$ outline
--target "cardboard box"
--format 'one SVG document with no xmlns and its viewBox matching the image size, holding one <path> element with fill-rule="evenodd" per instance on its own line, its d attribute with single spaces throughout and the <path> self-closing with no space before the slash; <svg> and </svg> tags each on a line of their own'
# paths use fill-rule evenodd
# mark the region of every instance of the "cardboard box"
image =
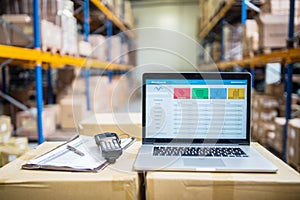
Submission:
<svg viewBox="0 0 300 200">
<path fill-rule="evenodd" d="M 61 47 L 61 27 L 60 27 L 49 21 L 43 19 L 42 21 L 41 19 L 41 41 L 42 47 L 40 48 L 44 51 L 50 50 L 52 53 L 57 53 L 57 51 L 59 51 Z"/>
<path fill-rule="evenodd" d="M 9 130 L 8 132 L 2 133 L 0 133 L 0 144 L 4 144 L 8 142 L 10 137 L 11 137 L 11 133 Z"/>
<path fill-rule="evenodd" d="M 101 35 L 91 34 L 89 37 L 89 41 L 92 47 L 92 50 L 91 57 L 94 58 L 104 61 L 106 61 L 107 55 L 107 48 L 106 37 Z"/>
<path fill-rule="evenodd" d="M 300 174 L 297 172 L 282 161 L 273 155 L 257 143 L 252 143 L 252 146 L 279 168 L 278 173 L 228 173 L 182 172 L 148 172 L 146 176 L 146 199 L 199 199 L 227 200 L 237 199 L 250 200 L 254 199 L 258 200 L 267 199 L 279 200 L 284 199 L 300 199 Z"/>
<path fill-rule="evenodd" d="M 31 36 L 32 38 L 33 34 L 33 27 L 31 18 L 29 15 L 21 14 L 8 14 L 6 15 L 2 15 L 1 17 L 7 22 L 12 24 L 25 34 Z M 5 35 L 0 35 L 0 38 L 4 38 L 0 40 L 1 42 L 8 45 L 25 46 L 31 43 L 29 39 L 7 27 L 6 26 L 3 30 L 2 26 L 0 26 L 0 33 L 4 34 Z"/>
<path fill-rule="evenodd" d="M 18 136 L 22 136 L 27 137 L 32 140 L 36 140 L 38 137 L 37 124 L 36 113 L 36 109 L 32 109 L 29 111 L 21 111 L 17 113 L 16 120 L 16 126 L 17 130 L 16 131 Z M 46 109 L 46 108 L 43 110 L 42 117 L 43 134 L 45 138 L 46 137 L 54 133 L 56 129 L 55 114 L 51 109 Z"/>
<path fill-rule="evenodd" d="M 243 55 L 243 48 L 242 50 L 243 44 L 242 46 L 243 32 L 244 32 L 243 28 L 244 27 L 240 24 L 232 26 L 233 25 L 226 25 L 224 29 L 225 50 L 224 57 L 225 55 L 225 60 L 238 60 L 242 59 Z"/>
<path fill-rule="evenodd" d="M 251 141 L 258 141 L 258 133 L 259 125 L 258 121 L 252 121 L 251 126 Z"/>
<path fill-rule="evenodd" d="M 61 127 L 65 129 L 73 129 L 78 127 L 79 123 L 84 117 L 86 109 L 86 103 L 85 96 L 83 95 L 79 95 L 73 94 L 75 95 L 68 95 L 61 99 L 59 103 L 60 107 Z"/>
<path fill-rule="evenodd" d="M 289 126 L 288 131 L 287 150 L 286 155 L 287 153 L 287 159 L 288 163 L 292 163 L 298 165 L 300 165 L 300 119 L 298 118 L 290 120 L 288 126 Z"/>
<path fill-rule="evenodd" d="M 252 57 L 254 56 L 254 52 L 258 50 L 259 48 L 259 43 L 258 45 L 259 40 L 259 36 L 257 22 L 253 19 L 247 19 L 244 27 L 244 31 L 242 41 L 243 53 L 243 57 Z"/>
<path fill-rule="evenodd" d="M 256 109 L 277 109 L 279 107 L 280 103 L 279 99 L 273 96 L 270 95 L 272 94 L 266 95 L 259 95 L 255 94 L 257 95 L 253 95 L 252 102 L 252 107 Z M 276 86 L 271 86 L 274 87 Z M 281 85 L 280 86 L 281 88 Z"/>
<path fill-rule="evenodd" d="M 265 1 L 261 7 L 260 7 L 262 12 L 264 13 L 281 14 L 285 15 L 289 15 L 290 11 L 290 1 L 288 0 L 263 0 Z M 296 0 L 295 3 L 295 20 L 298 19 L 299 19 L 300 13 L 300 2 Z"/>
<path fill-rule="evenodd" d="M 43 107 L 48 110 L 52 110 L 53 113 L 54 111 L 55 118 L 56 126 L 59 126 L 61 123 L 61 118 L 60 113 L 61 115 L 60 109 L 60 105 L 58 104 L 48 104 Z"/>
<path fill-rule="evenodd" d="M 10 137 L 11 137 L 12 126 L 11 123 L 11 119 L 10 117 L 5 115 L 1 115 L 0 118 L 0 144 L 4 144 L 8 142 Z"/>
<path fill-rule="evenodd" d="M 118 111 L 124 107 L 130 99 L 129 86 L 128 80 L 126 76 L 114 76 L 110 83 L 107 76 L 90 76 L 90 102 L 91 110 L 95 113 L 102 113 L 113 112 Z M 84 78 L 77 78 L 73 83 L 73 94 L 80 95 L 85 95 L 86 89 L 86 83 Z"/>
<path fill-rule="evenodd" d="M 117 161 L 116 163 L 108 166 L 103 170 L 99 171 L 98 173 L 76 172 L 47 171 L 45 170 L 22 170 L 21 166 L 26 163 L 31 159 L 51 150 L 61 144 L 60 142 L 46 142 L 0 169 L 0 193 L 1 199 L 18 199 L 29 200 L 42 199 L 46 200 L 59 199 L 69 200 L 96 199 L 140 199 L 140 186 L 138 173 L 132 170 L 132 166 L 136 156 L 136 154 L 140 146 L 140 143 L 135 143 L 127 149 Z"/>
<path fill-rule="evenodd" d="M 90 82 L 90 100 L 91 110 L 95 113 L 103 113 L 110 112 L 112 111 L 112 107 L 111 98 L 112 100 L 110 89 L 112 84 L 108 82 L 110 81 L 109 80 L 107 76 L 99 76 L 95 77 L 91 77 Z"/>
<path fill-rule="evenodd" d="M 114 76 L 111 83 L 109 85 L 109 97 L 110 97 L 109 101 L 112 107 L 112 112 L 116 111 L 126 105 L 128 105 L 128 103 L 130 99 L 128 91 L 129 91 L 128 84 L 128 80 L 126 76 Z"/>
<path fill-rule="evenodd" d="M 275 130 L 275 124 L 270 122 L 258 122 L 257 141 L 258 140 L 260 144 L 265 145 L 267 144 L 267 140 L 268 140 L 270 134 L 272 134 Z"/>
<path fill-rule="evenodd" d="M 78 51 L 80 56 L 90 57 L 92 53 L 92 47 L 90 43 L 82 40 L 79 40 L 78 45 Z"/>
<path fill-rule="evenodd" d="M 276 97 L 280 100 L 284 98 L 283 96 L 285 91 L 284 88 L 284 83 L 282 82 L 280 83 L 266 84 L 265 88 L 265 92 L 268 96 L 269 95 Z"/>
<path fill-rule="evenodd" d="M 277 109 L 273 108 L 268 109 L 266 108 L 262 108 L 258 109 L 253 109 L 252 115 L 252 119 L 253 121 L 262 122 L 273 122 L 274 118 L 278 116 L 278 112 Z"/>
<path fill-rule="evenodd" d="M 284 129 L 286 121 L 286 119 L 282 117 L 276 117 L 274 121 L 275 121 L 275 135 L 274 139 L 272 143 L 275 150 L 280 153 L 283 153 L 283 143 L 284 133 Z"/>
<path fill-rule="evenodd" d="M 257 20 L 258 25 L 259 29 L 259 44 L 260 48 L 285 48 L 286 46 L 286 40 L 288 37 L 288 24 L 289 20 L 288 15 L 270 14 L 260 14 L 258 19 Z M 295 26 L 295 32 L 299 32 L 299 21 Z"/>
<path fill-rule="evenodd" d="M 141 113 L 100 113 L 88 118 L 81 121 L 80 126 L 80 134 L 87 135 L 95 135 L 102 132 L 114 132 L 120 134 L 127 134 L 134 137 L 138 138 L 142 138 L 142 129 L 141 127 L 142 119 Z"/>
<path fill-rule="evenodd" d="M 1 115 L 0 118 L 0 134 L 2 133 L 6 133 L 10 131 L 11 131 L 11 119 L 10 117 L 5 115 Z"/>
<path fill-rule="evenodd" d="M 28 142 L 28 138 L 24 137 L 10 137 L 6 144 L 1 144 L 0 147 L 0 167 L 1 167 L 14 160 L 18 157 L 22 155 L 29 150 Z"/>
</svg>

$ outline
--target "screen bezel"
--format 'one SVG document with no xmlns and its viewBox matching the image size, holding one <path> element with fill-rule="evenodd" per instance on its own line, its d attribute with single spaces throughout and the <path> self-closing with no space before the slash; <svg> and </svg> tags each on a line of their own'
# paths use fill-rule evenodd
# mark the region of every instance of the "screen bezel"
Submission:
<svg viewBox="0 0 300 200">
<path fill-rule="evenodd" d="M 143 83 L 142 90 L 142 140 L 143 144 L 164 143 L 196 143 L 200 144 L 204 143 L 231 144 L 250 145 L 250 134 L 251 112 L 250 114 L 251 108 L 251 74 L 247 72 L 238 73 L 226 72 L 218 72 L 214 73 L 204 72 L 182 73 L 163 73 L 144 73 L 142 79 Z M 247 106 L 246 135 L 246 139 L 224 139 L 212 138 L 214 139 L 196 138 L 192 139 L 188 138 L 146 138 L 146 115 L 147 117 L 146 108 L 146 80 L 150 79 L 172 79 L 193 80 L 194 79 L 201 80 L 247 80 Z"/>
</svg>

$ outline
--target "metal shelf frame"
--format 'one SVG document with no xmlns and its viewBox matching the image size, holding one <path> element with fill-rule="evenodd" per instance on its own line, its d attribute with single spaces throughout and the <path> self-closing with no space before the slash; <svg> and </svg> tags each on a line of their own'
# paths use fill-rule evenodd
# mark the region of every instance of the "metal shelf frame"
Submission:
<svg viewBox="0 0 300 200">
<path fill-rule="evenodd" d="M 113 25 L 114 24 L 130 38 L 134 38 L 135 36 L 135 34 L 128 29 L 121 20 L 112 13 L 100 0 L 90 0 L 95 6 L 105 14 L 108 19 L 112 21 Z M 125 10 L 123 9 L 122 9 L 123 11 Z"/>
<path fill-rule="evenodd" d="M 224 70 L 233 66 L 249 66 L 252 68 L 259 67 L 268 63 L 274 63 L 276 62 L 284 64 L 284 65 L 297 62 L 300 62 L 300 48 L 294 48 L 292 49 L 287 49 L 274 51 L 270 53 L 266 54 L 258 55 L 254 57 L 250 58 L 246 58 L 242 60 L 226 61 L 221 62 L 217 63 L 218 68 Z"/>
<path fill-rule="evenodd" d="M 30 49 L 19 47 L 3 45 L 0 45 L 0 58 L 6 59 L 7 58 L 11 58 L 15 60 L 11 63 L 23 63 L 29 67 L 33 67 L 36 62 L 45 63 L 50 63 L 53 68 L 60 68 L 64 65 L 72 65 L 80 68 L 85 67 L 89 67 L 105 69 L 118 70 L 126 70 L 131 68 L 132 66 L 128 65 L 112 63 L 104 61 L 101 61 L 94 59 L 79 57 L 70 56 L 66 55 L 63 56 L 59 54 L 53 54 L 49 52 L 43 52 L 37 49 Z"/>
<path fill-rule="evenodd" d="M 42 76 L 42 70 L 41 61 L 37 60 L 35 68 L 35 81 L 36 93 L 37 113 L 37 121 L 38 139 L 38 143 L 40 144 L 44 142 L 43 129 L 42 117 L 43 107 L 43 97 Z M 41 50 L 40 29 L 40 19 L 39 0 L 34 0 L 33 3 L 33 16 L 34 36 L 34 48 L 39 51 Z"/>
<path fill-rule="evenodd" d="M 42 73 L 43 68 L 47 68 L 47 81 L 50 87 L 49 95 L 50 103 L 53 102 L 53 97 L 51 79 L 51 68 L 60 68 L 65 65 L 71 65 L 82 68 L 82 67 L 86 68 L 86 86 L 89 88 L 90 67 L 96 68 L 107 69 L 110 75 L 110 81 L 112 78 L 113 70 L 119 70 L 124 71 L 129 70 L 133 66 L 122 64 L 110 63 L 111 57 L 106 61 L 101 61 L 94 59 L 55 54 L 48 52 L 41 52 L 40 25 L 39 0 L 33 0 L 33 16 L 34 38 L 34 49 L 32 49 L 17 47 L 4 45 L 0 45 L 0 61 L 9 59 L 11 64 L 17 63 L 21 63 L 28 67 L 34 67 L 35 71 L 36 100 L 37 106 L 37 119 L 38 141 L 39 145 L 44 142 L 42 122 L 43 102 Z M 98 0 L 84 0 L 84 40 L 88 42 L 89 34 L 89 1 L 93 3 L 96 7 L 106 15 L 110 24 L 108 27 L 109 37 L 112 35 L 112 27 L 114 23 L 130 40 L 136 36 L 125 26 L 123 22 L 119 19 L 102 3 Z M 90 108 L 89 89 L 86 90 L 87 102 L 87 109 L 90 110 Z M 110 56 L 111 46 L 108 49 L 108 56 Z M 1 73 L 5 73 L 3 69 Z M 6 85 L 3 85 L 3 89 Z"/>
<path fill-rule="evenodd" d="M 226 14 L 228 12 L 235 2 L 235 0 L 229 0 L 225 5 L 213 18 L 209 23 L 204 26 L 202 27 L 204 27 L 200 32 L 198 36 L 200 40 L 206 37 L 209 33 L 217 24 Z"/>
<path fill-rule="evenodd" d="M 288 122 L 291 117 L 291 99 L 292 89 L 293 67 L 293 63 L 300 62 L 300 48 L 288 48 L 284 50 L 274 51 L 268 54 L 259 55 L 251 58 L 247 58 L 240 60 L 223 62 L 224 55 L 223 46 L 224 43 L 223 38 L 223 33 L 221 33 L 221 62 L 217 63 L 218 68 L 222 71 L 233 66 L 250 67 L 250 71 L 253 77 L 255 76 L 254 72 L 254 68 L 260 66 L 270 63 L 278 62 L 286 66 L 286 78 L 285 82 L 286 86 L 286 122 L 284 130 L 283 145 L 283 160 L 286 161 L 286 147 L 288 127 Z M 211 21 L 210 24 L 200 31 L 199 38 L 202 39 L 206 37 L 209 33 L 226 14 L 229 9 L 231 8 L 235 0 L 227 2 L 225 6 L 215 16 Z M 290 0 L 289 26 L 288 27 L 288 38 L 290 41 L 293 37 L 294 29 L 295 0 Z M 244 0 L 242 0 L 242 6 L 241 21 L 243 25 L 246 19 L 247 13 L 246 5 Z M 224 23 L 221 21 L 221 25 Z"/>
<path fill-rule="evenodd" d="M 291 63 L 290 62 L 287 66 L 287 70 L 286 75 L 287 73 L 286 88 L 286 94 L 287 92 L 286 101 L 286 122 L 284 130 L 283 152 L 283 159 L 286 163 L 287 160 L 287 156 L 286 154 L 287 144 L 288 126 L 288 122 L 291 117 L 291 108 L 292 82 L 293 68 L 293 64 Z M 288 35 L 289 39 L 292 39 L 294 36 L 294 27 L 295 7 L 295 0 L 290 0 L 290 5 L 289 22 L 289 26 Z"/>
</svg>

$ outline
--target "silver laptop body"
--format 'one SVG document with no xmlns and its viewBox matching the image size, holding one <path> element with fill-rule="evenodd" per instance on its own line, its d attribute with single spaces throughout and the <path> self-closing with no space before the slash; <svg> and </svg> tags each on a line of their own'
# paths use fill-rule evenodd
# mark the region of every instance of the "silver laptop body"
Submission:
<svg viewBox="0 0 300 200">
<path fill-rule="evenodd" d="M 242 172 L 276 172 L 278 168 L 250 146 L 251 75 L 248 73 L 145 73 L 143 76 L 142 99 L 142 123 L 143 133 L 142 144 L 134 165 L 135 169 L 141 171 L 217 171 Z"/>
</svg>

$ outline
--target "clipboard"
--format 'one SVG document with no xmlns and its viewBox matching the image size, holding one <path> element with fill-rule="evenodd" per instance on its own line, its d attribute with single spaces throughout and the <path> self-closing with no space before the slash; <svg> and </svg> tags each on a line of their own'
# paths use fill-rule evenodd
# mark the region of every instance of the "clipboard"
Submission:
<svg viewBox="0 0 300 200">
<path fill-rule="evenodd" d="M 85 172 L 97 172 L 102 169 L 104 169 L 110 163 L 102 157 L 100 151 L 97 146 L 95 142 L 94 137 L 78 135 L 78 136 L 48 152 L 38 157 L 31 160 L 27 164 L 22 165 L 22 169 L 35 170 L 49 170 L 62 171 Z M 135 140 L 135 138 L 129 138 L 121 139 L 121 145 L 123 149 L 128 148 Z M 83 154 L 81 155 L 69 149 L 70 146 L 75 148 Z"/>
</svg>

